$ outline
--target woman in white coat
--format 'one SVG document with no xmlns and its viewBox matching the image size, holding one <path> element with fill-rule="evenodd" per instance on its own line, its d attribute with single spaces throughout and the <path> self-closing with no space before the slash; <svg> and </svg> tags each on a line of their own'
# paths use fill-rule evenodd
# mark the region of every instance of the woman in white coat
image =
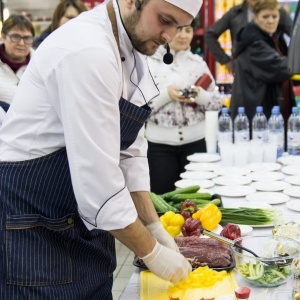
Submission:
<svg viewBox="0 0 300 300">
<path fill-rule="evenodd" d="M 0 45 L 0 101 L 5 102 L 1 105 L 6 110 L 11 103 L 20 80 L 31 58 L 34 51 L 31 47 L 35 32 L 32 23 L 25 17 L 21 15 L 11 15 L 4 23 L 1 32 L 2 43 Z"/>
<path fill-rule="evenodd" d="M 184 167 L 187 163 L 186 157 L 191 154 L 197 152 L 205 152 L 206 148 L 204 139 L 205 131 L 205 110 L 219 110 L 221 107 L 221 100 L 220 95 L 216 88 L 215 82 L 205 61 L 198 55 L 192 53 L 190 47 L 193 37 L 193 24 L 190 26 L 186 26 L 179 30 L 176 36 L 170 44 L 171 52 L 174 58 L 173 63 L 168 65 L 163 63 L 163 57 L 166 51 L 162 45 L 154 55 L 148 58 L 149 67 L 155 81 L 160 91 L 160 95 L 150 102 L 152 113 L 146 127 L 146 137 L 148 141 L 148 155 L 150 171 L 151 190 L 156 193 L 160 194 L 174 189 L 174 184 L 179 178 L 179 174 L 184 171 Z M 180 90 L 192 85 L 205 73 L 211 77 L 211 83 L 206 90 L 202 88 L 197 88 L 198 95 L 194 102 L 180 94 Z"/>
</svg>

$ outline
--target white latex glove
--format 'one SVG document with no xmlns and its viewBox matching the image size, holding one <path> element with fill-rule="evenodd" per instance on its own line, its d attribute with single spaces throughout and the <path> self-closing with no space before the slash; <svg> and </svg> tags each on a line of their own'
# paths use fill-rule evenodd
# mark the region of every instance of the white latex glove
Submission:
<svg viewBox="0 0 300 300">
<path fill-rule="evenodd" d="M 175 284 L 182 280 L 186 279 L 190 272 L 191 272 L 192 268 L 190 264 L 183 255 L 179 253 L 156 242 L 156 243 L 151 253 L 141 258 L 151 272 L 163 279 L 170 281 Z"/>
<path fill-rule="evenodd" d="M 164 228 L 161 222 L 155 222 L 153 223 L 146 226 L 146 227 L 150 232 L 156 239 L 159 243 L 169 248 L 174 250 L 179 253 L 179 250 L 177 244 L 176 244 L 174 239 Z"/>
</svg>

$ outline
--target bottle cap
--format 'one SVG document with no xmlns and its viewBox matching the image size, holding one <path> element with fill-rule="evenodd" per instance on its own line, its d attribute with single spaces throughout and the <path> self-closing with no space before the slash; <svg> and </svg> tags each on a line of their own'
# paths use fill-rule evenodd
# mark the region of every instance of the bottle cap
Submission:
<svg viewBox="0 0 300 300">
<path fill-rule="evenodd" d="M 228 112 L 228 108 L 222 108 L 221 112 L 223 113 L 221 114 L 227 114 Z"/>
<path fill-rule="evenodd" d="M 251 291 L 248 287 L 239 287 L 234 290 L 236 298 L 239 299 L 248 299 Z"/>
<path fill-rule="evenodd" d="M 245 108 L 243 107 L 238 107 L 238 113 L 245 113 Z"/>
<path fill-rule="evenodd" d="M 272 109 L 272 114 L 275 115 L 279 114 L 279 112 L 278 108 L 274 107 Z"/>
<path fill-rule="evenodd" d="M 280 110 L 280 106 L 273 106 L 273 108 L 276 108 L 279 112 Z"/>
<path fill-rule="evenodd" d="M 292 107 L 292 113 L 294 114 L 298 114 L 298 107 Z"/>
<path fill-rule="evenodd" d="M 261 106 L 257 106 L 256 109 L 257 114 L 258 113 L 262 113 L 263 111 L 263 107 Z"/>
</svg>

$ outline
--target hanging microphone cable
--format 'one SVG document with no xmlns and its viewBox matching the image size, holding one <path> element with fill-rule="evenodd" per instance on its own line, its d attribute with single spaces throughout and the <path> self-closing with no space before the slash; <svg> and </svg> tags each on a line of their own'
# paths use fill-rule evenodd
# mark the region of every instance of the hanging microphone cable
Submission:
<svg viewBox="0 0 300 300">
<path fill-rule="evenodd" d="M 166 45 L 166 49 L 167 53 L 163 56 L 163 62 L 166 64 L 171 64 L 173 61 L 173 56 L 170 52 L 170 48 L 168 42 Z"/>
</svg>

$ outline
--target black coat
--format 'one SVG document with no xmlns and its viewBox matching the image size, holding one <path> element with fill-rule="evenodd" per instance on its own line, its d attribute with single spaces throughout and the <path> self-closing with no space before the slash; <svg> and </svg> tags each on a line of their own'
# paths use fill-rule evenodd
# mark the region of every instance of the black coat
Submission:
<svg viewBox="0 0 300 300">
<path fill-rule="evenodd" d="M 236 44 L 236 49 L 234 53 L 234 71 L 235 73 L 230 108 L 233 119 L 237 113 L 237 108 L 243 105 L 250 122 L 255 114 L 256 106 L 263 106 L 265 115 L 269 117 L 271 113 L 271 109 L 274 105 L 278 105 L 282 106 L 283 99 L 282 94 L 282 82 L 290 78 L 291 74 L 288 72 L 287 63 L 287 47 L 283 39 L 282 34 L 278 33 L 281 51 L 286 55 L 280 56 L 275 47 L 274 39 L 252 22 L 244 27 L 237 35 Z"/>
</svg>

